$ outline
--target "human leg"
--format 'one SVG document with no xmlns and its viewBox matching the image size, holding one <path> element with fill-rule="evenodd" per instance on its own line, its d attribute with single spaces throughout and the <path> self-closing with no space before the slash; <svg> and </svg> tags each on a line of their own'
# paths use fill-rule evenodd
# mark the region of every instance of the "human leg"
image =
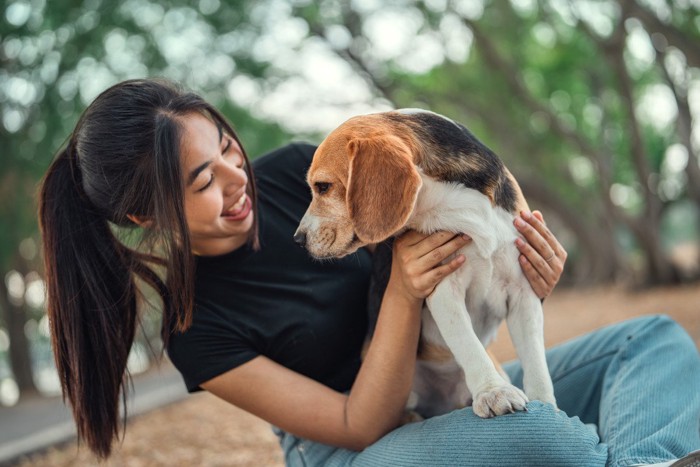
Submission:
<svg viewBox="0 0 700 467">
<path fill-rule="evenodd" d="M 297 438 L 286 433 L 281 437 L 287 465 L 291 467 L 329 466 L 386 467 L 465 466 L 486 467 L 493 466 L 542 467 L 551 466 L 570 467 L 604 466 L 607 458 L 607 448 L 599 443 L 597 435 L 576 418 L 570 418 L 564 413 L 555 411 L 553 406 L 537 401 L 528 404 L 528 412 L 518 412 L 484 420 L 475 415 L 470 407 L 396 429 L 362 452 L 339 449 Z"/>
<path fill-rule="evenodd" d="M 700 395 L 696 388 L 700 386 L 700 362 L 695 346 L 683 329 L 667 317 L 654 316 L 635 319 L 604 328 L 548 350 L 547 357 L 560 412 L 540 402 L 530 402 L 527 411 L 486 420 L 476 417 L 469 408 L 397 429 L 361 453 L 339 449 L 285 435 L 282 443 L 289 466 L 344 465 L 368 466 L 479 465 L 538 465 L 603 465 L 608 454 L 604 444 L 598 444 L 595 435 L 575 417 L 569 419 L 566 413 L 579 416 L 583 422 L 597 424 L 603 440 L 611 443 L 609 465 L 620 466 L 658 462 L 672 458 L 679 458 L 700 446 Z M 504 365 L 515 385 L 522 384 L 522 371 L 518 362 Z"/>
<path fill-rule="evenodd" d="M 559 408 L 571 415 L 578 415 L 584 422 L 596 424 L 602 441 L 608 445 L 611 467 L 657 462 L 680 457 L 700 447 L 700 358 L 693 342 L 687 334 L 677 323 L 663 315 L 638 318 L 610 326 L 573 340 L 549 350 L 547 358 Z M 504 366 L 515 385 L 522 384 L 522 369 L 515 363 Z"/>
</svg>

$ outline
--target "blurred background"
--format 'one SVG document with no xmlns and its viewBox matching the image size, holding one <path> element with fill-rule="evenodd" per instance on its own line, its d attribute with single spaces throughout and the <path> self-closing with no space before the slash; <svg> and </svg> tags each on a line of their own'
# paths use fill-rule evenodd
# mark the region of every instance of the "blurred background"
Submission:
<svg viewBox="0 0 700 467">
<path fill-rule="evenodd" d="M 352 115 L 401 107 L 422 107 L 461 121 L 501 156 L 520 183 L 532 209 L 539 209 L 570 255 L 559 293 L 572 290 L 598 297 L 614 288 L 624 294 L 663 290 L 659 304 L 697 299 L 700 265 L 700 0 L 193 0 L 189 1 L 107 0 L 5 0 L 0 11 L 0 373 L 0 406 L 13 406 L 23 399 L 58 394 L 59 386 L 50 349 L 36 214 L 37 183 L 88 103 L 109 85 L 128 78 L 162 76 L 177 80 L 214 103 L 231 119 L 252 157 L 294 139 L 319 143 L 325 134 Z M 142 331 L 128 365 L 133 375 L 147 370 L 159 353 L 158 313 L 145 312 Z M 684 322 L 698 341 L 697 311 Z"/>
</svg>

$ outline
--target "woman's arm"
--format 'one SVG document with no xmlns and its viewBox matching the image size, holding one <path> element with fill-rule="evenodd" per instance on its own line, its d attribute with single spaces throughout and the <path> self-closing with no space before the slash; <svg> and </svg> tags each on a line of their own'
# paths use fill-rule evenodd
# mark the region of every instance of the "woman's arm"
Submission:
<svg viewBox="0 0 700 467">
<path fill-rule="evenodd" d="M 384 296 L 374 335 L 353 387 L 348 395 L 337 392 L 311 379 L 294 372 L 262 356 L 201 384 L 203 388 L 247 411 L 254 414 L 279 427 L 296 435 L 324 443 L 356 450 L 363 449 L 397 426 L 403 413 L 412 384 L 420 326 L 420 313 L 423 301 L 441 279 L 458 268 L 465 260 L 461 254 L 445 265 L 440 263 L 468 243 L 468 238 L 444 232 L 428 235 L 409 232 L 395 241 L 391 277 Z"/>
<path fill-rule="evenodd" d="M 397 426 L 402 418 L 412 385 L 417 351 L 423 301 L 433 290 L 440 280 L 458 268 L 465 260 L 461 254 L 442 267 L 441 262 L 466 244 L 469 238 L 442 231 L 431 236 L 411 231 L 395 240 L 392 257 L 392 272 L 383 299 L 374 334 L 363 363 L 347 402 L 347 423 L 352 431 L 365 434 L 360 447 L 369 445 Z"/>
</svg>

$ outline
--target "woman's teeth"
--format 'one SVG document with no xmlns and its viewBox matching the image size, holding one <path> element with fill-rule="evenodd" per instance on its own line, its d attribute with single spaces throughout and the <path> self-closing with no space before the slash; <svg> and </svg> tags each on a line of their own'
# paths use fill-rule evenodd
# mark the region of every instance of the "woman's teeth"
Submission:
<svg viewBox="0 0 700 467">
<path fill-rule="evenodd" d="M 246 197 L 246 194 L 243 194 L 237 203 L 233 206 L 233 210 L 235 210 L 239 209 L 244 205 Z"/>
<path fill-rule="evenodd" d="M 246 194 L 243 194 L 240 199 L 236 202 L 237 203 L 224 213 L 229 215 L 234 214 L 242 208 L 245 204 L 246 198 Z"/>
</svg>

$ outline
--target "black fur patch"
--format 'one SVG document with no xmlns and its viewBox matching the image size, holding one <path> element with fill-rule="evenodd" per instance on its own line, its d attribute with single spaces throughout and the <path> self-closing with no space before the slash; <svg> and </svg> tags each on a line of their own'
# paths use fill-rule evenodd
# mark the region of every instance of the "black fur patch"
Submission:
<svg viewBox="0 0 700 467">
<path fill-rule="evenodd" d="M 390 238 L 378 244 L 372 256 L 372 270 L 368 294 L 367 315 L 368 313 L 368 336 L 372 336 L 374 332 L 384 293 L 389 281 L 391 272 L 393 243 L 394 239 Z"/>
<path fill-rule="evenodd" d="M 425 112 L 407 114 L 395 113 L 388 114 L 389 119 L 396 123 L 406 125 L 434 150 L 424 156 L 420 166 L 426 174 L 442 181 L 457 182 L 484 193 L 492 189 L 495 204 L 510 212 L 515 211 L 516 192 L 510 179 L 506 176 L 505 167 L 496 154 L 474 136 L 464 125 L 453 122 L 437 114 Z"/>
</svg>

